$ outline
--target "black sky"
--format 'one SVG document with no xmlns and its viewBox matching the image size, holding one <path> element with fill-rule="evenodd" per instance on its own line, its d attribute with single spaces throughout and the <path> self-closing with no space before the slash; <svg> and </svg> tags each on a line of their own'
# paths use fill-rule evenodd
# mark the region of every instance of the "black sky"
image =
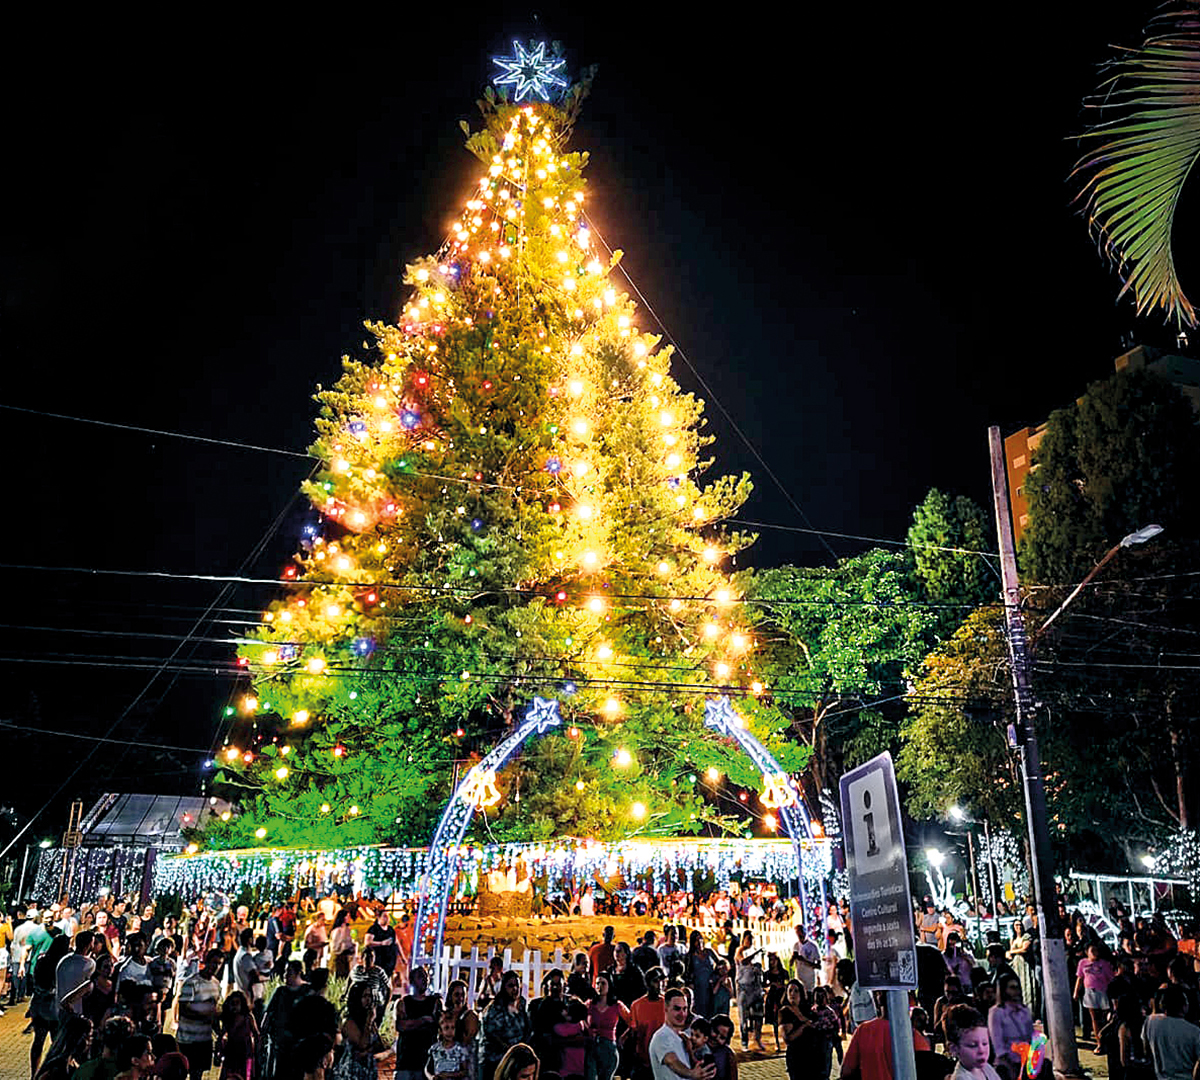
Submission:
<svg viewBox="0 0 1200 1080">
<path fill-rule="evenodd" d="M 360 347 L 363 319 L 394 316 L 404 262 L 435 250 L 478 172 L 458 128 L 513 36 L 562 39 L 573 67 L 600 65 L 573 144 L 591 152 L 589 212 L 667 328 L 818 529 L 898 539 L 930 485 L 988 499 L 987 426 L 1034 423 L 1108 371 L 1126 332 L 1153 344 L 1171 340 L 1158 319 L 1136 320 L 1068 202 L 1082 104 L 1112 43 L 1137 44 L 1151 4 L 973 7 L 796 6 L 788 12 L 590 6 L 572 14 L 465 10 L 325 13 L 326 22 L 298 23 L 296 13 L 176 27 L 134 21 L 38 27 L 9 43 L 7 150 L 2 320 L 5 404 L 298 450 L 310 441 L 315 384 L 337 378 L 340 355 Z M 238 569 L 294 494 L 304 462 L 1 412 L 9 453 L 2 563 L 226 574 Z M 0 719 L 99 734 L 128 706 L 150 672 L 32 663 L 82 652 L 162 658 L 173 642 L 120 633 L 180 634 L 217 594 L 216 585 L 3 570 L 9 629 L 0 633 L 5 700 Z M 158 683 L 116 736 L 206 746 L 230 684 L 215 677 Z M 107 787 L 173 790 L 196 782 L 174 762 L 102 751 L 71 789 L 86 798 Z M 38 807 L 85 744 L 5 732 L 0 747 L 56 766 L 29 770 L 6 797 L 26 813 Z M 709 400 L 719 468 L 753 472 L 757 490 L 744 516 L 782 525 L 804 525 Z M 815 537 L 767 531 L 751 555 L 757 565 L 828 560 Z M 298 502 L 251 571 L 274 577 L 304 518 Z M 119 632 L 108 640 L 27 629 L 42 626 Z M 226 603 L 252 611 L 267 595 L 245 589 Z M 839 555 L 864 545 L 830 540 Z"/>
</svg>

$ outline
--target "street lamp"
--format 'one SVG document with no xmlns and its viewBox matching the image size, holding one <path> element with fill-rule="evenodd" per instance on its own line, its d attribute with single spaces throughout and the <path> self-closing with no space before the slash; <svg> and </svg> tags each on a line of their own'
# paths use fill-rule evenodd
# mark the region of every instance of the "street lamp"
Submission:
<svg viewBox="0 0 1200 1080">
<path fill-rule="evenodd" d="M 959 823 L 964 823 L 968 821 L 967 813 L 958 805 L 953 805 L 948 809 L 948 814 L 952 821 Z"/>
<path fill-rule="evenodd" d="M 1156 524 L 1151 524 L 1125 536 L 1107 552 L 1092 570 L 1087 574 L 1062 603 L 1045 621 L 1038 630 L 1034 632 L 1031 643 L 1043 634 L 1050 625 L 1074 600 L 1082 590 L 1121 549 L 1142 544 L 1162 533 L 1164 528 Z"/>
<path fill-rule="evenodd" d="M 1140 859 L 1143 866 L 1149 871 L 1153 871 L 1156 867 L 1156 858 L 1150 854 L 1143 854 Z"/>
<path fill-rule="evenodd" d="M 924 850 L 928 863 L 935 868 L 940 868 L 946 857 L 944 853 L 935 848 L 928 847 Z"/>
</svg>

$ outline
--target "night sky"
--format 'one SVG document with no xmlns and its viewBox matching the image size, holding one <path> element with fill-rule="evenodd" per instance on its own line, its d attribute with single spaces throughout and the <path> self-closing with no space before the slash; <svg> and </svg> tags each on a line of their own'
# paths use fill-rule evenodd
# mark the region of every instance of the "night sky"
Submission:
<svg viewBox="0 0 1200 1080">
<path fill-rule="evenodd" d="M 1108 372 L 1126 334 L 1156 345 L 1172 340 L 1158 318 L 1136 320 L 1069 203 L 1082 104 L 1112 43 L 1137 44 L 1152 3 L 1119 6 L 1041 5 L 950 10 L 853 5 L 747 20 L 735 8 L 681 19 L 629 7 L 531 19 L 529 11 L 401 11 L 386 18 L 299 24 L 291 15 L 170 29 L 141 22 L 41 27 L 25 44 L 10 39 L 3 285 L 4 404 L 299 451 L 311 440 L 314 385 L 337 379 L 340 354 L 359 350 L 363 319 L 395 317 L 404 263 L 436 249 L 479 173 L 458 129 L 514 36 L 563 40 L 572 69 L 601 67 L 572 144 L 591 153 L 588 212 L 683 351 L 816 528 L 899 540 L 929 486 L 989 499 L 986 429 L 1035 423 Z M 306 462 L 2 411 L 8 450 L 3 564 L 275 577 L 309 514 L 294 496 Z M 128 668 L 129 656 L 153 665 L 218 597 L 221 619 L 201 636 L 221 639 L 269 598 L 265 588 L 221 596 L 219 584 L 4 569 L 0 719 L 28 727 L 100 734 L 131 705 L 153 671 Z M 232 683 L 211 673 L 160 679 L 119 724 L 113 738 L 206 748 Z M 102 790 L 179 790 L 197 784 L 199 755 L 155 756 L 138 747 L 104 747 L 28 836 L 60 832 L 69 794 L 90 800 Z M 7 801 L 26 816 L 48 799 L 92 742 L 3 731 Z M 757 487 L 743 517 L 789 527 L 806 525 L 705 394 L 719 469 L 751 471 Z M 831 557 L 815 536 L 764 529 L 751 563 L 828 563 Z M 231 649 L 208 641 L 185 649 L 198 662 L 230 658 Z M 839 556 L 865 545 L 829 538 Z M 686 388 L 700 388 L 681 363 L 675 373 Z"/>
</svg>

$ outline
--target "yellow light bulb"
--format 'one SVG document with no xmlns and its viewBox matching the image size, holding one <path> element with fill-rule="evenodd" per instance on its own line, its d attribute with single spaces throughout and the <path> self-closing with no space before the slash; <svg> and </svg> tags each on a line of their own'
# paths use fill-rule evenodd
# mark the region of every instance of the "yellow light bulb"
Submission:
<svg viewBox="0 0 1200 1080">
<path fill-rule="evenodd" d="M 683 606 L 682 601 L 677 598 L 675 598 L 670 601 L 669 607 L 671 611 L 676 612 L 680 610 Z"/>
<path fill-rule="evenodd" d="M 631 816 L 636 820 L 642 820 L 646 817 L 647 811 L 645 804 L 639 801 L 635 801 L 631 806 Z"/>
<path fill-rule="evenodd" d="M 682 507 L 686 504 L 686 496 L 681 494 L 677 495 L 675 501 L 677 506 Z"/>
<path fill-rule="evenodd" d="M 745 636 L 739 633 L 735 633 L 730 640 L 733 647 L 740 651 L 746 647 L 746 640 Z"/>
<path fill-rule="evenodd" d="M 249 712 L 255 711 L 258 707 L 258 699 L 252 695 L 247 695 L 242 700 L 242 706 L 244 711 Z"/>
<path fill-rule="evenodd" d="M 327 604 L 324 610 L 326 618 L 331 619 L 336 619 L 340 616 L 341 612 L 340 606 L 335 603 Z"/>
<path fill-rule="evenodd" d="M 730 673 L 730 666 L 724 662 L 717 662 L 714 668 L 715 673 L 718 678 L 727 678 Z"/>
<path fill-rule="evenodd" d="M 291 622 L 293 617 L 291 612 L 285 611 L 280 614 L 280 621 L 286 624 Z"/>
<path fill-rule="evenodd" d="M 259 839 L 263 839 L 267 836 L 267 831 L 264 827 L 259 827 L 255 832 L 255 836 Z"/>
<path fill-rule="evenodd" d="M 223 822 L 228 822 L 232 816 L 231 811 L 226 810 L 221 813 L 220 818 Z"/>
<path fill-rule="evenodd" d="M 597 657 L 602 660 L 606 660 L 612 657 L 613 653 L 612 648 L 606 644 L 601 644 L 597 649 Z"/>
<path fill-rule="evenodd" d="M 586 435 L 589 429 L 589 426 L 586 420 L 580 419 L 574 421 L 572 427 L 575 433 L 580 436 Z"/>
<path fill-rule="evenodd" d="M 235 747 L 229 747 L 225 752 L 226 759 L 230 761 L 236 760 L 239 755 L 239 750 Z"/>
<path fill-rule="evenodd" d="M 575 476 L 580 478 L 584 476 L 589 472 L 591 467 L 589 462 L 583 460 L 579 460 L 574 463 L 572 467 L 572 471 Z"/>
<path fill-rule="evenodd" d="M 712 639 L 718 636 L 720 632 L 720 627 L 714 622 L 710 621 L 704 625 L 703 630 L 704 636 L 709 639 Z"/>
<path fill-rule="evenodd" d="M 615 290 L 610 288 L 605 291 L 604 296 L 604 301 L 610 305 L 614 304 L 616 301 L 616 295 Z"/>
<path fill-rule="evenodd" d="M 717 602 L 723 604 L 730 602 L 730 590 L 723 588 L 717 590 L 714 595 Z"/>
<path fill-rule="evenodd" d="M 595 566 L 598 560 L 597 554 L 593 551 L 588 551 L 583 554 L 582 560 L 585 566 Z"/>
<path fill-rule="evenodd" d="M 264 652 L 262 656 L 262 663 L 269 665 L 276 663 L 280 657 L 276 650 L 271 649 Z"/>
<path fill-rule="evenodd" d="M 573 356 L 581 356 L 584 352 L 582 344 L 576 343 L 571 346 L 570 353 Z M 582 385 L 580 385 L 580 393 L 582 390 Z M 573 382 L 572 387 L 575 385 Z"/>
<path fill-rule="evenodd" d="M 360 808 L 356 805 L 351 805 L 349 809 L 349 814 L 352 816 L 357 816 L 360 812 Z"/>
<path fill-rule="evenodd" d="M 568 252 L 564 250 L 561 250 L 556 253 L 556 257 L 560 263 L 566 263 L 569 257 Z"/>
<path fill-rule="evenodd" d="M 694 520 L 700 521 L 706 517 L 706 513 L 703 507 L 697 506 L 693 508 L 692 515 Z"/>
<path fill-rule="evenodd" d="M 293 725 L 302 725 L 308 721 L 310 715 L 308 710 L 300 709 L 293 714 L 292 721 Z"/>
<path fill-rule="evenodd" d="M 320 807 L 320 812 L 324 814 L 330 812 L 331 808 L 330 804 L 326 803 L 322 803 Z"/>
<path fill-rule="evenodd" d="M 347 471 L 349 467 L 349 464 L 347 460 L 343 458 L 338 458 L 333 461 L 332 466 L 332 471 L 339 474 Z"/>
<path fill-rule="evenodd" d="M 374 400 L 374 404 L 376 408 L 381 410 L 386 408 L 388 404 L 387 400 L 382 396 L 377 396 Z"/>
<path fill-rule="evenodd" d="M 605 607 L 605 603 L 603 598 L 599 596 L 594 596 L 589 599 L 587 607 L 594 613 L 604 612 Z"/>
<path fill-rule="evenodd" d="M 711 782 L 717 782 L 720 778 L 720 771 L 716 768 L 711 766 L 706 769 L 706 779 Z"/>
<path fill-rule="evenodd" d="M 664 561 L 660 561 L 657 566 L 657 572 L 661 575 L 667 575 L 670 571 L 670 567 L 668 563 Z"/>
<path fill-rule="evenodd" d="M 199 850 L 199 846 L 194 842 L 190 842 L 185 849 L 187 854 L 192 855 L 196 854 Z"/>
<path fill-rule="evenodd" d="M 335 565 L 337 570 L 341 572 L 348 572 L 352 566 L 351 560 L 345 556 L 341 556 L 336 561 Z"/>
<path fill-rule="evenodd" d="M 626 748 L 619 748 L 614 755 L 614 764 L 618 767 L 629 767 L 632 763 L 632 755 Z M 609 702 L 614 702 L 616 699 L 609 699 Z"/>
<path fill-rule="evenodd" d="M 672 453 L 666 457 L 666 465 L 670 468 L 677 468 L 681 462 L 681 456 L 677 453 Z"/>
<path fill-rule="evenodd" d="M 319 675 L 325 670 L 326 662 L 322 657 L 316 656 L 309 659 L 306 665 L 308 672 L 314 675 Z"/>
<path fill-rule="evenodd" d="M 275 776 L 280 780 L 285 780 L 289 773 L 289 769 L 285 766 L 280 766 L 275 772 Z"/>
<path fill-rule="evenodd" d="M 707 562 L 716 562 L 719 552 L 713 547 L 707 547 L 704 551 L 704 557 Z"/>
<path fill-rule="evenodd" d="M 756 695 L 761 695 L 764 690 L 764 684 L 761 682 L 756 680 L 751 683 L 751 692 Z"/>
<path fill-rule="evenodd" d="M 576 287 L 576 281 L 574 277 L 570 275 L 566 275 L 563 280 L 563 288 L 567 291 L 573 291 Z"/>
<path fill-rule="evenodd" d="M 575 784 L 575 790 L 582 792 L 585 788 L 585 784 L 583 780 L 577 780 Z"/>
<path fill-rule="evenodd" d="M 579 504 L 577 508 L 577 515 L 583 520 L 589 520 L 593 517 L 594 509 L 590 504 L 583 503 L 585 504 Z"/>
</svg>

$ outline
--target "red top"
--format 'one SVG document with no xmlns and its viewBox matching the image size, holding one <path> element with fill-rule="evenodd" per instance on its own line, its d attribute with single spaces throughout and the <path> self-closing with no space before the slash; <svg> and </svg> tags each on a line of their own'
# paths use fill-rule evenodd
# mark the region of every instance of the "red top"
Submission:
<svg viewBox="0 0 1200 1080">
<path fill-rule="evenodd" d="M 616 1030 L 619 1019 L 625 1019 L 628 1023 L 632 1016 L 629 1010 L 622 1002 L 616 1001 L 604 1007 L 600 1006 L 594 998 L 588 1005 L 588 1013 L 591 1030 L 593 1035 L 599 1038 L 615 1041 Z"/>
<path fill-rule="evenodd" d="M 866 1022 L 857 1027 L 847 1048 L 840 1072 L 844 1075 L 861 1070 L 861 1080 L 893 1080 L 893 1062 L 889 1023 L 887 1018 L 880 1017 Z M 914 1051 L 930 1050 L 930 1046 L 923 1034 L 913 1030 Z"/>
<path fill-rule="evenodd" d="M 665 1022 L 665 1003 L 662 997 L 652 1001 L 645 995 L 634 1001 L 630 1009 L 631 1016 L 628 1024 L 636 1030 L 636 1051 L 639 1061 L 645 1064 L 649 1062 L 648 1044 L 653 1035 Z M 862 1080 L 870 1080 L 865 1076 Z"/>
</svg>

